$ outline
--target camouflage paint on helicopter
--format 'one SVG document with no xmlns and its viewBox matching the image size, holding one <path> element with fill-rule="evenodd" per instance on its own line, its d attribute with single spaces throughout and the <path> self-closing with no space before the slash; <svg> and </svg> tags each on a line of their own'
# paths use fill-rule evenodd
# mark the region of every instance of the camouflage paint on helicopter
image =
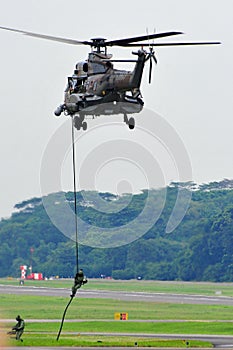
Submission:
<svg viewBox="0 0 233 350">
<path fill-rule="evenodd" d="M 140 112 L 143 106 L 143 102 L 141 98 L 140 86 L 141 82 L 144 65 L 149 54 L 140 49 L 136 54 L 138 55 L 138 61 L 134 60 L 136 63 L 134 70 L 132 71 L 119 70 L 114 68 L 111 59 L 112 55 L 94 52 L 89 53 L 88 61 L 77 63 L 73 76 L 68 78 L 68 83 L 65 92 L 64 104 L 58 107 L 54 114 L 59 115 L 64 111 L 68 114 L 75 114 L 75 124 L 78 129 L 82 126 L 85 130 L 86 126 L 84 121 L 85 115 L 90 115 L 109 114 L 109 106 L 106 106 L 106 113 L 102 105 L 100 113 L 100 104 L 112 102 L 114 111 L 110 114 L 124 114 L 124 121 L 128 124 L 130 129 L 134 128 L 135 123 L 133 118 L 128 119 L 126 114 Z M 118 102 L 125 103 L 124 109 L 117 107 Z M 134 104 L 129 109 L 126 108 L 128 104 Z"/>
</svg>

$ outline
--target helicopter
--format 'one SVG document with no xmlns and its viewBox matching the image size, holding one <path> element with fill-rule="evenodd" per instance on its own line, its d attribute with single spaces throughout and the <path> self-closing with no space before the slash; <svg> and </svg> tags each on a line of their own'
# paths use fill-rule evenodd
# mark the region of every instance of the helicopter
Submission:
<svg viewBox="0 0 233 350">
<path fill-rule="evenodd" d="M 112 40 L 108 40 L 101 37 L 94 38 L 89 41 L 81 41 L 35 33 L 6 27 L 0 27 L 2 29 L 15 32 L 34 37 L 44 39 L 60 42 L 73 45 L 89 45 L 91 49 L 86 60 L 78 62 L 75 67 L 73 75 L 68 77 L 64 95 L 64 102 L 57 107 L 54 113 L 57 117 L 63 113 L 72 117 L 75 126 L 77 130 L 87 130 L 87 123 L 85 120 L 89 116 L 96 117 L 102 115 L 124 114 L 124 122 L 128 125 L 129 129 L 134 129 L 136 120 L 132 117 L 128 118 L 128 115 L 138 113 L 142 110 L 144 104 L 140 89 L 145 63 L 149 60 L 149 83 L 151 83 L 152 69 L 153 63 L 157 64 L 157 60 L 153 47 L 166 46 L 208 45 L 213 45 L 222 44 L 219 42 L 178 42 L 152 43 L 149 41 L 156 39 L 179 35 L 183 34 L 183 32 L 173 31 L 150 34 L 134 37 Z M 114 46 L 132 48 L 139 47 L 138 51 L 132 51 L 132 53 L 137 59 L 112 59 L 112 54 L 107 53 L 107 47 L 112 47 Z M 135 64 L 134 69 L 130 71 L 115 69 L 113 65 L 116 62 L 131 62 Z M 144 48 L 148 46 L 148 51 Z"/>
</svg>

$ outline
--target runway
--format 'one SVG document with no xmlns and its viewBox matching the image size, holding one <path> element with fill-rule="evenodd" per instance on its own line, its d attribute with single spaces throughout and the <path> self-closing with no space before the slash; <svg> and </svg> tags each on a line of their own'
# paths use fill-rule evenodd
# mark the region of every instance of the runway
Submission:
<svg viewBox="0 0 233 350">
<path fill-rule="evenodd" d="M 224 296 L 206 296 L 200 295 L 180 294 L 158 293 L 134 292 L 115 291 L 97 290 L 89 290 L 84 288 L 78 291 L 78 298 L 99 298 L 129 301 L 160 302 L 168 303 L 185 304 L 197 304 L 220 305 L 224 305 L 233 306 L 233 298 Z M 64 288 L 51 288 L 43 287 L 21 286 L 0 285 L 0 294 L 19 294 L 26 295 L 49 296 L 66 297 L 70 295 L 70 289 Z"/>
</svg>

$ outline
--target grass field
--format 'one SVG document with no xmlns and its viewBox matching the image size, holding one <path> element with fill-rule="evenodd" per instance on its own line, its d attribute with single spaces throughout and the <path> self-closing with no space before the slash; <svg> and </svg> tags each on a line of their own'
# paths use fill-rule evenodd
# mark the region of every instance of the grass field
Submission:
<svg viewBox="0 0 233 350">
<path fill-rule="evenodd" d="M 74 334 L 78 335 L 80 333 L 84 334 L 95 333 L 116 333 L 149 334 L 192 334 L 233 335 L 233 324 L 229 322 L 190 322 L 192 321 L 184 322 L 161 322 L 157 323 L 153 322 L 140 322 L 118 321 L 84 321 L 80 322 L 68 322 L 64 323 L 63 332 L 65 334 Z M 45 335 L 48 333 L 56 335 L 58 333 L 60 322 L 27 322 L 27 334 L 36 334 Z M 9 324 L 5 324 L 5 327 L 10 326 Z"/>
<path fill-rule="evenodd" d="M 72 306 L 68 309 L 67 316 L 68 319 L 91 320 L 89 319 L 102 320 L 114 320 L 114 312 L 128 312 L 129 316 L 129 320 L 197 320 L 232 320 L 233 306 L 219 305 L 174 304 L 166 303 L 126 301 L 106 299 L 83 299 L 77 297 L 72 301 Z M 45 297 L 18 295 L 7 295 L 2 294 L 0 298 L 0 309 L 6 318 L 15 318 L 16 313 L 23 314 L 25 319 L 60 319 L 69 298 L 59 297 Z"/>
<path fill-rule="evenodd" d="M 193 340 L 168 340 L 148 338 L 136 337 L 122 337 L 118 336 L 116 337 L 100 336 L 66 335 L 61 337 L 57 343 L 56 338 L 49 335 L 41 335 L 39 339 L 37 335 L 31 335 L 26 337 L 24 341 L 17 346 L 41 346 L 46 347 L 50 346 L 69 347 L 109 347 L 109 348 L 118 346 L 125 347 L 129 347 L 138 346 L 142 347 L 175 348 L 187 348 L 187 343 L 189 347 L 204 348 L 210 348 L 213 346 L 208 342 L 204 342 Z M 14 345 L 15 347 L 15 341 L 10 340 L 8 344 L 9 346 Z"/>
<path fill-rule="evenodd" d="M 61 337 L 59 341 L 59 346 L 115 346 L 119 345 L 132 346 L 136 343 L 140 346 L 169 347 L 187 347 L 186 342 L 179 340 L 167 341 L 141 337 L 142 333 L 149 334 L 212 334 L 233 335 L 233 322 L 231 322 L 233 307 L 222 305 L 195 305 L 126 301 L 106 299 L 86 299 L 75 297 L 67 313 Z M 69 292 L 67 298 L 59 297 L 44 297 L 14 294 L 8 295 L 0 294 L 0 318 L 9 319 L 14 319 L 17 313 L 22 315 L 26 321 L 26 329 L 23 343 L 17 343 L 18 346 L 57 346 L 56 337 L 64 309 L 69 299 Z M 139 290 L 136 286 L 142 286 L 140 291 L 169 292 L 178 292 L 179 289 L 186 293 L 195 294 L 212 295 L 221 290 L 223 295 L 230 295 L 231 284 L 218 285 L 220 284 L 191 283 L 185 284 L 182 290 L 182 283 L 172 283 L 132 281 L 128 282 L 116 281 L 92 280 L 86 289 L 124 290 L 128 291 Z M 53 281 L 27 281 L 26 285 L 48 286 L 60 288 L 70 288 L 72 280 L 55 280 Z M 101 335 L 97 336 L 90 336 L 91 332 L 104 333 L 132 333 L 138 335 L 133 337 L 124 337 L 116 336 L 110 337 Z M 114 312 L 129 312 L 129 321 L 114 321 Z M 196 342 L 192 341 L 189 346 L 196 347 L 211 347 L 209 343 Z M 5 322 L 1 326 L 3 334 L 13 325 Z M 0 284 L 18 284 L 17 280 L 0 280 Z M 39 319 L 51 320 L 51 322 L 40 322 Z M 16 340 L 11 340 L 8 344 L 16 344 Z M 77 322 L 67 322 L 72 320 Z M 172 321 L 177 319 L 179 322 Z"/>
</svg>

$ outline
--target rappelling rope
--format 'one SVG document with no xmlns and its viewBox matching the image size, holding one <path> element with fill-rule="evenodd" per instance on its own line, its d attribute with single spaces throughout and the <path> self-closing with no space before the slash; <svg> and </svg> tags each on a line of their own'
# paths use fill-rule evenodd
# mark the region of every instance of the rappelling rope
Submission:
<svg viewBox="0 0 233 350">
<path fill-rule="evenodd" d="M 72 301 L 74 297 L 75 296 L 71 296 L 71 297 L 64 311 L 60 327 L 56 340 L 58 341 L 60 336 L 60 334 L 62 330 L 65 317 L 67 310 Z"/>
<path fill-rule="evenodd" d="M 77 202 L 76 183 L 76 172 L 75 153 L 75 148 L 74 129 L 74 125 L 73 118 L 71 118 L 72 126 L 72 153 L 73 173 L 73 183 L 74 199 L 74 203 L 75 223 L 75 228 L 76 256 L 76 272 L 77 274 L 79 270 L 78 267 L 78 227 L 77 208 Z M 66 313 L 76 293 L 76 292 L 71 294 L 70 299 L 64 311 L 59 331 L 56 339 L 58 342 L 63 326 L 63 325 L 65 318 Z"/>
<path fill-rule="evenodd" d="M 75 233 L 76 251 L 76 271 L 77 273 L 79 269 L 78 268 L 78 226 L 77 207 L 77 201 L 76 182 L 76 172 L 75 153 L 75 148 L 74 129 L 74 122 L 72 117 L 72 149 L 73 167 L 73 181 L 74 199 L 74 203 L 75 221 Z"/>
</svg>

